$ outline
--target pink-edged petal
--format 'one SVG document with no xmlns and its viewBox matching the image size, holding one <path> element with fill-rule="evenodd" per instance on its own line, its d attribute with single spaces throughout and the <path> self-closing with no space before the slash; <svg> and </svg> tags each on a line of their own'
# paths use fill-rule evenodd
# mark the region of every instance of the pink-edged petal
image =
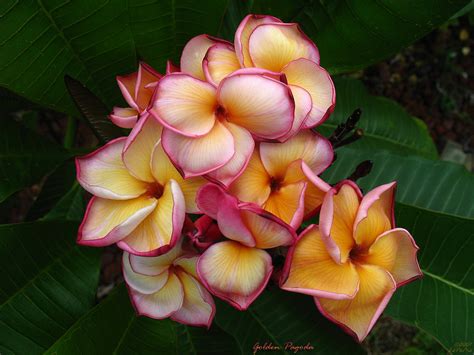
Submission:
<svg viewBox="0 0 474 355">
<path fill-rule="evenodd" d="M 152 173 L 156 181 L 162 185 L 164 185 L 171 180 L 175 180 L 178 184 L 183 194 L 186 206 L 186 213 L 198 213 L 199 211 L 195 202 L 197 190 L 208 181 L 203 178 L 198 177 L 183 179 L 164 151 L 159 141 L 155 146 L 152 154 L 151 163 L 151 167 Z"/>
<path fill-rule="evenodd" d="M 234 143 L 235 153 L 228 163 L 220 168 L 209 173 L 206 177 L 211 180 L 219 182 L 225 186 L 229 186 L 235 179 L 243 173 L 252 155 L 255 146 L 254 139 L 248 131 L 234 124 L 228 122 L 224 124 L 234 138 Z"/>
<path fill-rule="evenodd" d="M 199 278 L 197 272 L 197 264 L 199 257 L 198 255 L 191 254 L 188 254 L 181 256 L 174 260 L 173 265 L 178 267 L 191 276 L 192 276 L 197 279 Z"/>
<path fill-rule="evenodd" d="M 229 130 L 221 123 L 216 121 L 214 126 L 209 133 L 202 137 L 193 138 L 183 136 L 167 129 L 163 130 L 162 141 L 163 148 L 174 164 L 180 171 L 185 178 L 204 175 L 223 166 L 232 158 L 235 152 L 234 138 Z"/>
<path fill-rule="evenodd" d="M 217 86 L 221 80 L 236 70 L 240 69 L 240 65 L 233 46 L 225 43 L 216 43 L 209 48 L 203 60 L 203 70 L 207 80 Z"/>
<path fill-rule="evenodd" d="M 240 24 L 237 29 L 235 35 L 234 43 L 237 56 L 242 67 L 250 67 L 254 65 L 250 57 L 249 50 L 248 46 L 249 38 L 254 29 L 258 26 L 265 23 L 282 23 L 278 18 L 272 16 L 262 15 L 254 15 L 250 14 L 245 17 Z"/>
<path fill-rule="evenodd" d="M 247 247 L 237 242 L 231 241 L 225 241 L 213 245 L 206 250 L 199 259 L 197 269 L 201 280 L 209 291 L 216 296 L 225 300 L 238 309 L 243 310 L 247 309 L 263 290 L 268 282 L 273 269 L 271 258 L 268 253 L 260 249 Z"/>
<path fill-rule="evenodd" d="M 129 129 L 133 128 L 138 120 L 139 114 L 137 110 L 132 108 L 126 108 L 114 107 L 112 113 L 108 116 L 114 124 L 122 128 Z"/>
<path fill-rule="evenodd" d="M 111 200 L 94 197 L 90 200 L 83 220 L 78 233 L 78 244 L 93 246 L 104 246 L 113 244 L 128 236 L 136 228 L 142 223 L 145 218 L 153 212 L 157 204 L 156 199 L 143 196 L 135 199 L 123 201 L 124 200 Z"/>
<path fill-rule="evenodd" d="M 354 222 L 353 228 L 354 236 L 356 243 L 363 248 L 369 248 L 378 236 L 394 227 L 394 198 L 396 186 L 396 182 L 386 184 L 382 185 L 372 190 L 365 195 L 362 200 Z"/>
<path fill-rule="evenodd" d="M 129 293 L 136 311 L 139 315 L 143 315 L 155 319 L 163 319 L 171 316 L 182 307 L 184 299 L 184 292 L 182 283 L 174 273 L 170 272 L 166 284 L 157 292 L 150 294 L 143 294 L 129 287 Z"/>
<path fill-rule="evenodd" d="M 361 198 L 361 193 L 356 184 L 349 180 L 345 180 L 336 187 L 328 191 L 325 197 L 321 208 L 319 224 L 322 238 L 325 243 L 329 253 L 333 258 L 336 263 L 343 263 L 347 261 L 350 252 L 355 245 L 352 229 Z"/>
<path fill-rule="evenodd" d="M 135 72 L 128 75 L 122 76 L 117 76 L 116 79 L 119 87 L 125 100 L 130 106 L 138 111 L 141 111 L 135 101 L 135 89 L 137 81 L 138 76 L 138 72 Z"/>
<path fill-rule="evenodd" d="M 199 251 L 203 251 L 216 242 L 220 241 L 224 238 L 218 227 L 217 222 L 213 219 L 206 215 L 203 215 L 194 222 L 195 230 L 187 234 L 190 239 L 191 239 L 193 244 Z"/>
<path fill-rule="evenodd" d="M 271 176 L 267 172 L 261 161 L 260 157 L 259 150 L 255 149 L 244 171 L 229 187 L 229 191 L 241 201 L 252 202 L 262 206 L 268 198 L 271 192 L 270 185 Z"/>
<path fill-rule="evenodd" d="M 300 293 L 327 298 L 336 299 L 349 299 L 354 298 L 358 290 L 359 284 L 359 278 L 355 267 L 350 261 L 340 265 L 335 262 L 329 254 L 321 237 L 319 229 L 317 225 L 311 225 L 303 231 L 293 246 L 289 249 L 280 282 L 281 288 L 288 291 Z"/>
<path fill-rule="evenodd" d="M 129 173 L 122 160 L 122 151 L 125 145 L 126 137 L 122 137 L 112 141 L 88 155 L 76 158 L 77 179 L 81 186 L 93 195 L 104 198 L 118 200 L 126 200 L 138 197 L 147 191 L 147 183 L 138 180 Z"/>
<path fill-rule="evenodd" d="M 157 72 L 150 66 L 144 62 L 140 62 L 138 71 L 137 82 L 135 86 L 135 91 L 134 95 L 135 101 L 141 112 L 145 110 L 149 106 L 150 100 L 153 95 L 153 85 L 149 85 L 158 82 L 162 76 Z"/>
<path fill-rule="evenodd" d="M 180 68 L 171 61 L 169 59 L 166 64 L 166 74 L 170 74 L 176 72 L 180 72 Z"/>
<path fill-rule="evenodd" d="M 316 46 L 301 30 L 297 24 L 291 23 L 273 23 L 269 24 L 262 24 L 256 27 L 251 34 L 249 40 L 249 53 L 255 67 L 263 68 L 277 72 L 281 72 L 284 67 L 290 62 L 300 58 L 305 58 L 319 65 L 319 52 Z"/>
<path fill-rule="evenodd" d="M 171 179 L 164 187 L 163 195 L 157 199 L 157 205 L 153 212 L 143 220 L 141 224 L 126 237 L 118 243 L 119 247 L 133 254 L 145 256 L 155 256 L 166 252 L 175 246 L 181 235 L 185 217 L 185 204 L 184 197 L 177 182 Z"/>
<path fill-rule="evenodd" d="M 155 180 L 152 173 L 151 166 L 151 157 L 156 143 L 161 139 L 162 127 L 153 116 L 146 114 L 141 117 L 138 123 L 133 129 L 128 137 L 122 153 L 123 163 L 131 174 L 141 181 L 154 182 Z"/>
<path fill-rule="evenodd" d="M 401 228 L 397 228 L 387 231 L 379 236 L 370 247 L 368 253 L 360 257 L 361 262 L 374 265 L 377 265 L 390 272 L 399 287 L 413 280 L 421 277 L 422 273 L 418 263 L 416 254 L 419 249 L 410 233 L 406 230 Z"/>
<path fill-rule="evenodd" d="M 309 130 L 304 130 L 299 133 L 284 143 L 272 143 L 262 142 L 260 145 L 260 156 L 263 164 L 270 175 L 276 178 L 284 178 L 287 173 L 288 166 L 296 160 L 303 160 L 312 173 L 318 175 L 321 173 L 332 163 L 334 154 L 331 143 L 327 139 L 316 133 Z"/>
<path fill-rule="evenodd" d="M 215 315 L 215 305 L 211 295 L 199 281 L 194 277 L 185 272 L 178 270 L 176 273 L 180 280 L 183 287 L 184 295 L 183 303 L 181 308 L 171 316 L 171 319 L 187 325 L 197 326 L 201 326 L 209 328 Z"/>
<path fill-rule="evenodd" d="M 126 283 L 130 287 L 139 292 L 143 294 L 151 294 L 156 292 L 160 290 L 166 283 L 168 279 L 169 275 L 168 270 L 165 270 L 160 274 L 152 276 L 144 275 L 135 272 L 132 268 L 130 262 L 130 253 L 124 252 L 122 257 L 123 275 Z"/>
<path fill-rule="evenodd" d="M 130 264 L 132 268 L 133 272 L 143 275 L 148 276 L 155 276 L 159 275 L 169 269 L 177 259 L 181 257 L 185 252 L 183 249 L 181 241 L 178 241 L 174 247 L 167 252 L 161 255 L 152 257 L 146 257 L 134 255 L 130 254 Z"/>
<path fill-rule="evenodd" d="M 309 182 L 307 186 L 304 199 L 305 199 L 305 213 L 304 219 L 311 218 L 320 208 L 323 202 L 324 198 L 326 194 L 332 187 L 312 172 L 308 166 L 302 161 L 301 170 Z M 288 173 L 286 177 L 288 179 Z"/>
<path fill-rule="evenodd" d="M 262 249 L 268 249 L 280 246 L 287 246 L 293 244 L 296 237 L 294 229 L 271 213 L 269 213 L 255 204 L 248 203 L 244 203 L 239 205 L 240 214 L 241 218 L 255 240 L 255 247 Z"/>
<path fill-rule="evenodd" d="M 305 59 L 298 59 L 291 62 L 281 70 L 285 74 L 289 84 L 293 86 L 298 86 L 306 90 L 312 96 L 312 108 L 303 126 L 307 128 L 316 126 L 324 122 L 333 111 L 335 107 L 336 95 L 335 87 L 331 78 L 328 72 L 313 61 Z"/>
<path fill-rule="evenodd" d="M 183 135 L 194 137 L 205 135 L 212 129 L 216 120 L 215 113 L 217 104 L 216 97 L 216 90 L 214 86 L 210 84 L 183 73 L 174 73 L 166 76 L 160 80 L 156 89 L 153 106 L 149 111 L 166 127 Z"/>
<path fill-rule="evenodd" d="M 197 205 L 202 212 L 216 219 L 221 233 L 228 238 L 239 242 L 250 247 L 254 247 L 256 244 L 255 240 L 252 234 L 241 217 L 237 199 L 224 191 L 222 188 L 214 184 L 207 184 L 198 191 L 197 198 Z"/>
<path fill-rule="evenodd" d="M 305 206 L 304 199 L 307 183 L 306 181 L 300 181 L 295 183 L 287 184 L 272 192 L 266 202 L 264 203 L 263 208 L 267 211 L 275 215 L 295 229 L 299 227 L 303 219 Z"/>
<path fill-rule="evenodd" d="M 347 332 L 360 342 L 364 340 L 385 308 L 396 289 L 396 285 L 390 273 L 377 266 L 356 264 L 356 266 L 360 281 L 359 286 L 359 290 L 354 298 L 349 300 L 335 300 L 316 297 L 315 299 L 317 307 L 323 315 L 340 326 Z"/>
<path fill-rule="evenodd" d="M 289 85 L 295 101 L 295 116 L 293 124 L 291 129 L 286 135 L 281 138 L 281 141 L 286 141 L 292 137 L 296 134 L 303 128 L 304 124 L 307 119 L 310 112 L 312 108 L 312 102 L 311 95 L 304 89 L 298 86 Z"/>
<path fill-rule="evenodd" d="M 188 41 L 183 50 L 180 63 L 181 72 L 189 74 L 198 79 L 205 80 L 205 76 L 202 67 L 203 60 L 209 48 L 213 45 L 217 43 L 221 43 L 230 44 L 223 40 L 205 34 L 194 37 Z"/>
<path fill-rule="evenodd" d="M 247 129 L 257 137 L 265 139 L 277 139 L 285 135 L 291 128 L 293 124 L 295 103 L 290 89 L 286 84 L 263 75 L 259 75 L 247 73 L 242 73 L 229 76 L 222 80 L 219 85 L 217 94 L 219 103 L 226 118 L 230 122 L 243 127 Z"/>
</svg>

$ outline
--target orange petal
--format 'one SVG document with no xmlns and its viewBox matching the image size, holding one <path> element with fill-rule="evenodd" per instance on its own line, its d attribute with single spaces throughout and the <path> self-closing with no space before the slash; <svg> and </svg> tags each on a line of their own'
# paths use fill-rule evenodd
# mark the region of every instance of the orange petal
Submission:
<svg viewBox="0 0 474 355">
<path fill-rule="evenodd" d="M 163 319 L 172 315 L 182 307 L 184 299 L 184 292 L 183 287 L 178 277 L 174 273 L 170 273 L 166 284 L 157 292 L 150 294 L 143 294 L 129 287 L 129 292 L 133 303 L 138 314 L 141 315 L 156 319 Z"/>
<path fill-rule="evenodd" d="M 353 227 L 360 201 L 360 191 L 357 186 L 352 181 L 346 180 L 337 187 L 330 190 L 325 197 L 321 208 L 320 221 L 320 226 L 322 237 L 325 242 L 330 254 L 338 264 L 346 262 L 350 252 L 355 244 L 353 236 Z"/>
<path fill-rule="evenodd" d="M 334 85 L 330 76 L 327 71 L 314 62 L 306 59 L 299 59 L 291 62 L 281 70 L 285 74 L 289 84 L 293 86 L 298 86 L 306 90 L 311 95 L 312 101 L 312 108 L 304 125 L 307 128 L 313 127 L 324 122 L 327 117 L 333 112 L 335 106 L 336 94 Z"/>
<path fill-rule="evenodd" d="M 242 174 L 248 163 L 253 153 L 255 143 L 253 138 L 247 130 L 240 127 L 229 122 L 224 122 L 225 127 L 227 128 L 232 135 L 234 139 L 235 153 L 231 159 L 222 167 L 207 174 L 208 179 L 219 182 L 228 187 L 236 178 Z"/>
<path fill-rule="evenodd" d="M 163 149 L 159 141 L 154 148 L 151 160 L 151 169 L 154 179 L 164 186 L 168 181 L 173 180 L 177 182 L 183 194 L 187 213 L 195 213 L 199 212 L 195 202 L 196 194 L 197 190 L 207 181 L 201 177 L 196 177 L 185 179 L 183 179 L 166 154 Z"/>
<path fill-rule="evenodd" d="M 281 286 L 284 290 L 333 299 L 346 299 L 353 298 L 358 290 L 359 284 L 359 278 L 355 266 L 349 261 L 342 264 L 337 264 L 329 254 L 322 239 L 317 225 L 312 225 L 305 230 L 298 238 L 297 242 L 290 249 L 287 255 L 281 282 Z"/>
<path fill-rule="evenodd" d="M 292 228 L 275 216 L 265 211 L 254 204 L 239 204 L 240 215 L 244 223 L 253 236 L 256 243 L 255 248 L 268 249 L 277 247 L 290 245 L 294 242 L 295 234 Z"/>
<path fill-rule="evenodd" d="M 157 87 L 153 105 L 150 111 L 164 126 L 183 135 L 194 137 L 205 135 L 213 128 L 216 119 L 215 110 L 217 105 L 215 88 L 210 84 L 183 73 L 174 73 L 166 76 L 160 80 Z"/>
<path fill-rule="evenodd" d="M 203 69 L 207 80 L 217 86 L 221 80 L 236 70 L 240 69 L 240 64 L 235 53 L 234 47 L 232 45 L 223 43 L 217 43 L 209 48 L 203 62 Z"/>
<path fill-rule="evenodd" d="M 220 82 L 217 93 L 219 103 L 223 109 L 226 119 L 230 122 L 245 128 L 258 137 L 265 139 L 276 139 L 285 135 L 291 128 L 293 124 L 295 104 L 290 88 L 282 82 L 273 79 L 263 74 L 256 74 L 251 70 L 242 69 L 225 78 Z"/>
<path fill-rule="evenodd" d="M 368 334 L 383 311 L 396 288 L 395 282 L 389 273 L 378 266 L 368 265 L 356 265 L 360 280 L 359 289 L 354 299 L 348 300 L 335 300 L 320 298 L 315 298 L 316 303 L 321 313 L 331 320 L 344 328 L 347 332 L 355 337 L 361 343 Z"/>
<path fill-rule="evenodd" d="M 271 213 L 272 213 L 294 228 L 298 228 L 301 223 L 304 216 L 304 197 L 307 183 L 303 181 L 295 183 L 288 184 L 279 188 L 279 189 L 270 193 L 269 197 L 263 206 L 264 209 Z"/>
<path fill-rule="evenodd" d="M 252 155 L 244 172 L 230 185 L 229 190 L 235 196 L 242 201 L 255 203 L 259 205 L 263 205 L 270 195 L 270 177 L 262 164 L 258 150 L 255 150 Z"/>
<path fill-rule="evenodd" d="M 132 199 L 141 195 L 146 192 L 147 184 L 133 177 L 125 166 L 122 159 L 122 152 L 125 145 L 126 138 L 122 137 L 111 141 L 102 147 L 91 153 L 85 156 L 76 158 L 77 180 L 87 191 L 96 196 L 109 199 L 122 200 Z"/>
<path fill-rule="evenodd" d="M 198 176 L 206 174 L 221 167 L 229 161 L 235 153 L 235 148 L 233 136 L 225 126 L 217 120 L 214 126 L 210 132 L 202 137 L 193 138 L 180 135 L 170 130 L 165 129 L 162 136 L 162 143 L 164 150 L 185 178 Z"/>
<path fill-rule="evenodd" d="M 237 56 L 242 67 L 252 67 L 253 63 L 250 57 L 249 50 L 248 46 L 249 38 L 254 29 L 258 26 L 265 23 L 282 23 L 278 18 L 272 16 L 258 15 L 247 15 L 242 21 L 236 30 L 234 43 L 236 51 Z"/>
<path fill-rule="evenodd" d="M 124 164 L 133 176 L 143 181 L 150 182 L 154 182 L 155 181 L 151 171 L 151 157 L 155 144 L 161 139 L 162 127 L 153 116 L 146 114 L 140 120 L 128 137 L 122 154 Z"/>
<path fill-rule="evenodd" d="M 203 70 L 203 60 L 209 48 L 213 45 L 217 43 L 221 43 L 230 44 L 227 42 L 208 35 L 199 35 L 195 37 L 188 41 L 183 50 L 180 63 L 181 72 L 189 74 L 196 78 L 201 80 L 205 80 L 205 76 Z"/>
<path fill-rule="evenodd" d="M 127 251 L 133 254 L 147 256 L 153 256 L 161 254 L 173 248 L 181 235 L 185 216 L 185 207 L 184 198 L 179 186 L 174 180 L 170 180 L 164 187 L 163 195 L 158 199 L 156 207 L 153 212 L 144 219 L 142 223 L 125 238 L 119 242 L 118 246 Z"/>
<path fill-rule="evenodd" d="M 253 63 L 256 67 L 263 68 L 276 72 L 281 72 L 285 65 L 296 59 L 303 58 L 308 59 L 319 65 L 319 52 L 316 46 L 301 30 L 297 24 L 291 23 L 273 23 L 271 24 L 264 24 L 257 26 L 250 36 L 249 41 L 249 52 Z"/>
<path fill-rule="evenodd" d="M 358 259 L 362 262 L 379 266 L 390 272 L 396 282 L 398 287 L 422 276 L 422 274 L 416 256 L 418 248 L 410 233 L 406 229 L 396 228 L 388 231 L 379 236 L 370 247 L 367 255 L 362 256 Z"/>
<path fill-rule="evenodd" d="M 84 219 L 79 229 L 78 236 L 78 243 L 83 245 L 100 246 L 110 245 L 119 241 L 126 237 L 131 233 L 140 225 L 145 218 L 153 212 L 157 204 L 156 199 L 142 196 L 131 200 L 111 200 L 93 197 L 90 201 L 85 214 Z"/>
<path fill-rule="evenodd" d="M 179 269 L 175 272 L 183 286 L 184 296 L 183 303 L 181 308 L 171 316 L 171 319 L 187 325 L 210 327 L 215 313 L 215 305 L 212 297 L 202 284 L 194 277 Z"/>
<path fill-rule="evenodd" d="M 126 108 L 114 107 L 112 113 L 108 116 L 114 124 L 122 128 L 130 129 L 134 127 L 138 119 L 139 115 L 138 110 L 131 108 Z"/>
<path fill-rule="evenodd" d="M 394 197 L 396 185 L 396 181 L 388 184 L 382 185 L 372 190 L 366 194 L 362 200 L 355 220 L 353 229 L 356 243 L 363 248 L 369 248 L 378 236 L 394 227 Z"/>
<path fill-rule="evenodd" d="M 273 269 L 270 255 L 264 251 L 256 248 L 247 247 L 237 242 L 231 241 L 225 241 L 213 245 L 205 251 L 198 261 L 198 274 L 208 290 L 215 295 L 227 301 L 239 310 L 246 310 L 250 305 L 263 290 L 267 283 Z"/>
<path fill-rule="evenodd" d="M 333 150 L 329 141 L 320 135 L 309 130 L 305 130 L 300 132 L 295 136 L 283 143 L 268 143 L 264 142 L 260 144 L 260 154 L 262 162 L 268 172 L 272 177 L 279 178 L 284 178 L 290 164 L 297 160 L 303 160 L 313 173 L 317 175 L 321 173 L 332 163 L 333 157 Z"/>
<path fill-rule="evenodd" d="M 159 81 L 162 76 L 157 72 L 150 66 L 144 62 L 140 62 L 138 71 L 137 82 L 135 89 L 135 101 L 141 112 L 146 110 L 149 105 L 154 92 L 154 88 L 150 88 L 151 84 Z"/>
</svg>

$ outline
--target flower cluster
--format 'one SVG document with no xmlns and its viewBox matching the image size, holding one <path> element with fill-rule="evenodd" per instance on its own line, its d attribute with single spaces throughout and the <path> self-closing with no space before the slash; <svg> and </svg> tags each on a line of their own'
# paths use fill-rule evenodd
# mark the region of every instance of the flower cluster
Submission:
<svg viewBox="0 0 474 355">
<path fill-rule="evenodd" d="M 395 183 L 380 186 L 364 196 L 354 182 L 345 180 L 333 187 L 318 177 L 334 161 L 332 144 L 313 130 L 329 117 L 335 107 L 335 89 L 329 74 L 320 66 L 318 49 L 296 24 L 284 23 L 275 17 L 248 15 L 236 30 L 234 44 L 206 35 L 195 36 L 184 47 L 179 68 L 169 62 L 164 76 L 142 62 L 137 73 L 116 78 L 129 108 L 114 108 L 110 118 L 119 127 L 131 129 L 129 135 L 112 141 L 89 155 L 77 159 L 77 179 L 92 196 L 78 234 L 78 243 L 91 246 L 118 245 L 123 251 L 123 272 L 133 304 L 139 314 L 159 319 L 169 317 L 184 324 L 210 326 L 215 313 L 213 294 L 240 310 L 246 310 L 265 288 L 271 277 L 278 278 L 281 289 L 313 296 L 320 312 L 361 341 L 365 338 L 396 288 L 422 275 L 416 259 L 417 247 L 408 231 L 395 227 L 393 214 Z M 320 222 L 300 231 L 303 222 L 318 215 Z M 273 264 L 274 256 L 286 256 L 283 269 Z"/>
</svg>

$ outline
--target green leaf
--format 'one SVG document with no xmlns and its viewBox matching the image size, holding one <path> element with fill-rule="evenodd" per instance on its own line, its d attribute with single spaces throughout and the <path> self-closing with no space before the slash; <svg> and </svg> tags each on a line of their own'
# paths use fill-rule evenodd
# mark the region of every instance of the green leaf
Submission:
<svg viewBox="0 0 474 355">
<path fill-rule="evenodd" d="M 108 116 L 109 111 L 99 98 L 94 95 L 90 90 L 78 81 L 66 75 L 64 79 L 68 91 L 77 107 L 85 119 L 88 125 L 102 144 L 124 135 L 124 132 L 111 121 Z"/>
<path fill-rule="evenodd" d="M 81 248 L 75 245 L 77 223 L 57 221 L 45 222 L 35 222 L 0 226 L 0 256 L 2 275 L 0 286 L 0 353 L 5 354 L 40 354 L 57 340 L 83 314 L 94 304 L 99 274 L 99 254 L 97 249 Z"/>
<path fill-rule="evenodd" d="M 387 314 L 401 320 L 417 326 L 432 336 L 448 350 L 455 348 L 456 343 L 474 344 L 474 319 L 472 311 L 474 307 L 474 267 L 472 259 L 472 252 L 474 248 L 474 219 L 455 218 L 441 213 L 436 213 L 404 205 L 397 204 L 396 212 L 397 224 L 409 230 L 413 235 L 420 249 L 418 257 L 424 275 L 423 279 L 402 287 L 397 291 L 389 304 Z"/>
<path fill-rule="evenodd" d="M 65 88 L 63 78 L 68 75 L 81 82 L 99 97 L 109 108 L 124 103 L 115 80 L 115 76 L 136 71 L 138 59 L 144 59 L 159 70 L 163 70 L 166 59 L 178 59 L 180 50 L 186 41 L 195 35 L 202 33 L 215 34 L 220 24 L 227 5 L 227 1 L 215 0 L 196 1 L 188 0 L 139 0 L 135 1 L 117 0 L 100 0 L 88 2 L 86 7 L 81 1 L 60 2 L 49 0 L 36 1 L 30 0 L 22 1 L 6 0 L 0 3 L 0 52 L 0 85 L 36 103 L 73 115 L 77 114 Z"/>
<path fill-rule="evenodd" d="M 371 96 L 360 80 L 346 78 L 335 78 L 337 97 L 336 108 L 334 112 L 318 131 L 328 136 L 333 132 L 337 125 L 344 122 L 354 110 L 358 108 L 362 109 L 362 115 L 357 127 L 364 130 L 363 138 L 352 144 L 350 148 L 363 148 L 376 151 L 382 149 L 388 150 L 398 153 L 417 155 L 433 159 L 437 158 L 437 151 L 424 123 L 420 120 L 411 116 L 397 103 L 384 97 Z"/>
<path fill-rule="evenodd" d="M 462 166 L 450 162 L 440 161 L 434 161 L 415 156 L 402 156 L 383 151 L 356 149 L 349 147 L 344 147 L 338 150 L 338 157 L 334 164 L 323 174 L 323 179 L 331 183 L 335 183 L 351 175 L 357 165 L 362 161 L 368 159 L 372 160 L 374 164 L 371 172 L 368 176 L 358 180 L 358 184 L 366 191 L 382 184 L 398 180 L 396 198 L 398 202 L 430 210 L 442 212 L 451 215 L 461 217 L 474 218 L 474 205 L 471 200 L 474 195 L 474 175 L 470 173 Z"/>
<path fill-rule="evenodd" d="M 144 317 L 137 317 L 131 307 L 126 288 L 122 285 L 103 301 L 74 324 L 46 353 L 51 354 L 177 354 L 236 354 L 237 345 L 233 338 L 215 326 L 208 330 L 201 328 L 184 326 L 168 319 L 162 320 L 156 320 Z"/>
<path fill-rule="evenodd" d="M 419 0 L 415 2 L 406 0 L 397 1 L 391 0 L 374 1 L 352 0 L 333 0 L 331 1 L 311 1 L 309 6 L 304 6 L 299 13 L 293 20 L 301 24 L 303 28 L 319 47 L 321 55 L 321 64 L 333 74 L 361 69 L 386 58 L 396 53 L 427 34 L 449 20 L 451 16 L 464 7 L 470 0 L 435 1 L 431 0 Z"/>
<path fill-rule="evenodd" d="M 67 160 L 48 175 L 43 185 L 39 194 L 30 208 L 25 219 L 27 221 L 32 221 L 42 217 L 53 208 L 53 207 L 72 187 L 76 180 L 75 164 L 73 160 Z"/>
<path fill-rule="evenodd" d="M 53 169 L 60 163 L 68 158 L 69 154 L 59 146 L 33 132 L 9 118 L 0 120 L 0 130 L 2 133 L 2 138 L 0 141 L 0 169 L 1 173 L 0 182 L 0 202 L 4 201 L 7 197 L 23 188 L 38 182 L 42 177 Z"/>
<path fill-rule="evenodd" d="M 59 220 L 76 221 L 80 221 L 84 216 L 84 190 L 76 181 L 73 186 L 43 218 L 45 220 Z"/>
<path fill-rule="evenodd" d="M 349 336 L 319 313 L 311 297 L 304 295 L 275 290 L 269 291 L 264 291 L 246 312 L 241 312 L 221 301 L 217 302 L 219 306 L 216 315 L 216 323 L 228 333 L 233 335 L 240 347 L 242 354 L 252 353 L 255 344 L 271 343 L 274 347 L 279 347 L 279 351 L 271 352 L 278 354 L 292 352 L 286 347 L 288 343 L 301 346 L 309 345 L 315 348 L 308 353 L 329 354 L 353 354 L 364 353 L 361 347 Z"/>
</svg>

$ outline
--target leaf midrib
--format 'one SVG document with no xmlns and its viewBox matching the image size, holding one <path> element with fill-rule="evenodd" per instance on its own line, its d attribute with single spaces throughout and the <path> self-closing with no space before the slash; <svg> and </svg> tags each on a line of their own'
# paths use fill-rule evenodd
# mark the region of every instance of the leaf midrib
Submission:
<svg viewBox="0 0 474 355">
<path fill-rule="evenodd" d="M 428 276 L 434 279 L 444 283 L 451 287 L 455 288 L 467 294 L 467 295 L 474 296 L 474 291 L 472 290 L 467 289 L 448 280 L 443 278 L 443 277 L 437 275 L 425 270 L 426 269 L 422 269 L 423 274 Z"/>
</svg>

